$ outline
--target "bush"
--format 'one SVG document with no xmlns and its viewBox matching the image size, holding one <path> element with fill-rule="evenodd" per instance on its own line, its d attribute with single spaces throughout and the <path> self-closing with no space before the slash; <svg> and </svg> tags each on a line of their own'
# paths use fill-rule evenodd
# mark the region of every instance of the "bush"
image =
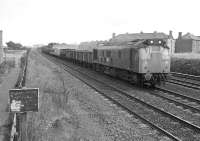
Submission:
<svg viewBox="0 0 200 141">
<path fill-rule="evenodd" d="M 188 59 L 182 58 L 172 57 L 171 62 L 171 71 L 174 72 L 178 72 L 187 74 L 196 75 L 200 75 L 200 58 L 198 59 L 199 58 L 192 59 L 186 58 Z"/>
</svg>

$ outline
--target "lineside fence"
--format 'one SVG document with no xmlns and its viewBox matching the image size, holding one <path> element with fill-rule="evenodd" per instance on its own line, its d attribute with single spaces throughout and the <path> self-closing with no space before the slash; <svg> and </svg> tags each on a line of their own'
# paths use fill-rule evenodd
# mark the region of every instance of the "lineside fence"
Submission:
<svg viewBox="0 0 200 141">
<path fill-rule="evenodd" d="M 22 127 L 21 125 L 24 114 L 25 113 L 10 113 L 11 116 L 13 120 L 12 121 L 12 125 L 10 135 L 10 141 L 22 141 Z M 29 52 L 30 52 L 30 49 L 28 49 L 26 53 L 21 57 L 20 64 L 20 70 L 19 75 L 17 81 L 15 85 L 15 89 L 20 89 L 24 87 L 25 86 L 26 76 L 27 65 Z M 9 108 L 10 110 L 10 107 Z"/>
</svg>

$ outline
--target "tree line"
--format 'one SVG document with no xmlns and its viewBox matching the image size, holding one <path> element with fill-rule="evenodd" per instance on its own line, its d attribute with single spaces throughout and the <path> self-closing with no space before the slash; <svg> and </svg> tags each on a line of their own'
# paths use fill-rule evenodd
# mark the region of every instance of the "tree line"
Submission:
<svg viewBox="0 0 200 141">
<path fill-rule="evenodd" d="M 12 42 L 14 41 L 10 41 L 6 43 L 8 49 L 13 50 L 22 50 L 27 48 L 22 45 L 23 44 Z"/>
</svg>

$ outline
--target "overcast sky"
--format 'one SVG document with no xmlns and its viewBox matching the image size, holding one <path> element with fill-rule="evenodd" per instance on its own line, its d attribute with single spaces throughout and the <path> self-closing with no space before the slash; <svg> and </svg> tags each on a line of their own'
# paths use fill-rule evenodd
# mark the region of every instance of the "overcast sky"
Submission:
<svg viewBox="0 0 200 141">
<path fill-rule="evenodd" d="M 145 32 L 154 32 L 152 31 L 164 32 L 168 34 L 169 30 L 173 31 L 176 38 L 178 32 L 182 31 L 183 33 L 190 32 L 196 35 L 200 35 L 200 4 L 199 0 L 125 0 L 0 0 L 0 30 L 3 30 L 3 41 L 4 43 L 11 40 L 15 42 L 19 42 L 23 44 L 28 45 L 53 42 L 78 43 L 82 41 L 99 40 L 105 40 L 110 38 L 113 32 L 117 34 L 124 33 L 134 33 L 142 31 Z"/>
</svg>

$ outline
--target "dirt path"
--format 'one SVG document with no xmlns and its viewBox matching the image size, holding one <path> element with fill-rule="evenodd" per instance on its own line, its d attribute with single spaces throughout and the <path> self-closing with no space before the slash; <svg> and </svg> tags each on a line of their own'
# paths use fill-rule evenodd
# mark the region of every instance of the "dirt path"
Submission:
<svg viewBox="0 0 200 141">
<path fill-rule="evenodd" d="M 39 99 L 40 103 L 39 112 L 35 113 L 28 113 L 27 118 L 27 140 L 34 141 L 134 141 L 170 141 L 167 137 L 159 135 L 157 131 L 151 129 L 148 125 L 144 124 L 139 120 L 116 106 L 89 87 L 66 72 L 65 72 L 57 66 L 43 57 L 35 51 L 32 51 L 29 58 L 27 76 L 26 87 L 39 87 L 40 91 L 40 95 Z"/>
</svg>

